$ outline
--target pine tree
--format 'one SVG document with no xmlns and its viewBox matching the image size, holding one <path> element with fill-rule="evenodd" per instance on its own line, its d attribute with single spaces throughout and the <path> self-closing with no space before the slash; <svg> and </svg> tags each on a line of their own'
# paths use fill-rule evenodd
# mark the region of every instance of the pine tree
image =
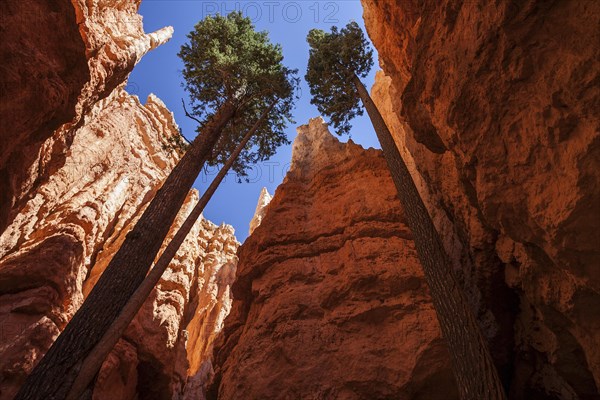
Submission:
<svg viewBox="0 0 600 400">
<path fill-rule="evenodd" d="M 77 400 L 87 389 L 100 369 L 103 362 L 114 347 L 148 297 L 175 256 L 178 250 L 197 221 L 206 206 L 225 177 L 251 139 L 265 122 L 274 105 L 265 110 L 260 118 L 247 133 L 230 156 L 178 230 L 146 277 L 129 300 L 117 318 L 113 322 L 105 334 L 85 360 L 75 381 L 67 400 Z"/>
<path fill-rule="evenodd" d="M 430 290 L 440 326 L 452 359 L 454 372 L 461 398 L 477 400 L 484 399 L 504 399 L 505 395 L 485 339 L 475 317 L 453 272 L 451 263 L 433 223 L 386 124 L 361 80 L 367 76 L 373 64 L 372 53 L 361 29 L 355 21 L 340 30 L 334 26 L 329 34 L 321 30 L 311 30 L 307 38 L 310 48 L 310 55 L 306 77 L 313 97 L 311 102 L 317 106 L 320 112 L 329 117 L 338 134 L 348 133 L 351 127 L 350 122 L 354 117 L 363 113 L 363 105 L 367 111 L 379 140 L 401 202 L 404 208 L 408 224 L 413 233 L 415 244 Z"/>
<path fill-rule="evenodd" d="M 293 93 L 297 80 L 293 71 L 284 66 L 281 47 L 270 43 L 266 32 L 256 32 L 249 18 L 235 12 L 225 16 L 208 17 L 198 23 L 188 37 L 190 42 L 182 47 L 180 55 L 184 62 L 185 86 L 192 101 L 192 115 L 199 121 L 198 134 L 148 206 L 80 308 L 49 350 L 29 376 L 15 399 L 63 399 L 67 396 L 83 362 L 116 319 L 145 277 L 191 187 L 206 162 L 215 163 L 228 159 L 253 121 L 277 99 L 277 105 L 270 114 L 269 123 L 252 142 L 254 147 L 244 152 L 234 169 L 241 171 L 247 161 L 262 159 L 272 154 L 278 145 L 287 142 L 283 129 L 290 116 L 294 98 Z"/>
</svg>

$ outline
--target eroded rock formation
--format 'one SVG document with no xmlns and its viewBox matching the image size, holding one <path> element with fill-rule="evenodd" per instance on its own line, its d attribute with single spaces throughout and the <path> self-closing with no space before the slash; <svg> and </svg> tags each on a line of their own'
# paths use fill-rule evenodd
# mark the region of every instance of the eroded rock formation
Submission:
<svg viewBox="0 0 600 400">
<path fill-rule="evenodd" d="M 0 364 L 2 398 L 9 398 L 75 312 L 126 236 L 178 158 L 168 138 L 179 133 L 171 114 L 156 97 L 150 96 L 145 105 L 119 88 L 106 99 L 95 106 L 82 127 L 76 131 L 63 167 L 49 177 L 1 236 L 0 273 L 0 319 L 3 329 Z M 200 220 L 154 291 L 105 365 L 98 381 L 96 398 L 101 399 L 139 395 L 143 398 L 164 398 L 166 393 L 183 393 L 188 378 L 196 375 L 206 361 L 210 363 L 212 340 L 229 308 L 229 286 L 234 276 L 237 244 L 230 226 L 217 227 L 205 220 Z M 174 226 L 179 225 L 198 199 L 197 193 L 192 191 Z"/>
<path fill-rule="evenodd" d="M 382 67 L 372 91 L 431 214 L 484 331 L 512 399 L 593 399 L 600 389 L 600 276 L 598 271 L 600 211 L 600 132 L 597 115 L 600 75 L 600 3 L 596 1 L 427 1 L 363 0 L 368 32 L 379 52 Z M 140 0 L 7 0 L 0 3 L 0 58 L 0 399 L 11 399 L 25 377 L 73 315 L 180 155 L 172 139 L 179 132 L 172 116 L 159 99 L 151 95 L 144 104 L 124 91 L 128 73 L 147 51 L 171 38 L 171 27 L 145 35 L 137 10 Z M 456 396 L 448 358 L 400 205 L 380 152 L 338 142 L 317 119 L 301 129 L 294 145 L 292 169 L 270 203 L 268 193 L 262 193 L 248 240 L 240 251 L 239 277 L 233 288 L 236 299 L 222 337 L 211 394 L 226 400 L 237 398 L 452 398 Z M 230 287 L 236 274 L 236 242 L 230 226 L 216 226 L 200 219 L 155 291 L 104 364 L 94 391 L 95 399 L 202 398 L 213 373 L 211 350 L 231 306 Z M 198 199 L 192 191 L 176 220 L 177 227 Z"/>
<path fill-rule="evenodd" d="M 569 2 L 539 2 L 385 1 L 363 0 L 365 21 L 370 36 L 378 50 L 384 74 L 380 72 L 372 94 L 395 135 L 396 142 L 407 162 L 461 275 L 513 398 L 593 398 L 600 387 L 600 277 L 597 266 L 599 257 L 600 195 L 600 133 L 597 116 L 600 75 L 600 3 L 591 1 Z"/>
<path fill-rule="evenodd" d="M 254 216 L 250 222 L 249 232 L 250 236 L 256 228 L 260 225 L 265 214 L 268 205 L 272 199 L 272 197 L 266 188 L 262 188 L 257 204 Z"/>
<path fill-rule="evenodd" d="M 264 215 L 261 223 L 240 249 L 237 279 L 232 289 L 234 300 L 231 314 L 226 319 L 224 335 L 215 360 L 218 368 L 211 395 L 220 399 L 250 398 L 273 399 L 293 398 L 314 399 L 449 399 L 457 397 L 449 361 L 408 228 L 382 153 L 373 149 L 366 150 L 353 143 L 341 143 L 330 134 L 322 119 L 318 118 L 299 128 L 293 147 L 292 164 L 283 184 L 279 186 Z"/>
<path fill-rule="evenodd" d="M 2 147 L 0 153 L 0 233 L 0 399 L 11 399 L 28 373 L 70 319 L 181 155 L 174 139 L 180 133 L 170 111 L 152 94 L 144 104 L 123 90 L 132 67 L 149 50 L 169 39 L 173 29 L 167 28 L 145 35 L 137 9 L 139 1 L 68 1 L 11 1 L 2 3 L 2 28 L 15 36 L 2 41 L 0 52 L 7 62 L 2 64 Z M 216 226 L 201 218 L 120 343 L 104 364 L 93 396 L 98 399 L 167 398 L 174 396 L 196 398 L 201 389 L 198 377 L 210 369 L 212 343 L 230 306 L 229 285 L 234 279 L 237 244 L 231 226 Z M 192 190 L 174 225 L 180 224 L 199 198 Z"/>
<path fill-rule="evenodd" d="M 203 393 L 203 385 L 212 369 L 212 346 L 215 338 L 222 328 L 223 321 L 231 307 L 230 286 L 234 281 L 237 262 L 236 252 L 238 245 L 230 225 L 217 226 L 202 218 L 196 224 L 160 281 L 104 365 L 95 387 L 94 398 L 100 400 L 115 398 L 132 399 L 168 399 L 175 398 L 198 399 Z M 176 220 L 168 237 L 169 241 L 199 199 L 197 192 L 192 191 Z M 109 262 L 109 256 L 106 262 L 100 260 L 95 264 L 103 268 Z M 87 279 L 86 286 L 93 285 L 94 279 Z M 130 230 L 124 228 L 122 238 Z M 123 397 L 115 396 L 123 392 Z"/>
<path fill-rule="evenodd" d="M 134 66 L 147 51 L 168 40 L 173 33 L 170 26 L 150 34 L 144 34 L 141 17 L 137 12 L 140 1 L 92 0 L 45 0 L 41 1 L 9 0 L 0 5 L 2 31 L 8 33 L 0 45 L 0 51 L 3 61 L 0 71 L 1 86 L 0 97 L 0 132 L 2 143 L 0 150 L 0 231 L 5 228 L 33 194 L 36 187 L 47 180 L 50 175 L 62 165 L 76 129 L 83 123 L 83 118 L 97 102 L 111 94 L 116 87 L 123 83 Z"/>
</svg>

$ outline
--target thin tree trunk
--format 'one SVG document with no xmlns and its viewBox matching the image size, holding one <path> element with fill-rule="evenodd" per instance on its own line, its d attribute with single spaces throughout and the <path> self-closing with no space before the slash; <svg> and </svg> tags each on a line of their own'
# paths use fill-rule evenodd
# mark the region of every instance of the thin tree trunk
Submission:
<svg viewBox="0 0 600 400">
<path fill-rule="evenodd" d="M 404 207 L 408 225 L 414 236 L 415 246 L 429 286 L 437 316 L 452 359 L 454 372 L 461 398 L 465 400 L 493 400 L 506 398 L 503 388 L 479 325 L 452 270 L 452 266 L 433 223 L 386 124 L 366 89 L 358 77 L 354 75 L 354 84 L 371 120 L 380 143 L 398 193 L 399 199 Z"/>
<path fill-rule="evenodd" d="M 188 193 L 220 135 L 222 130 L 235 113 L 234 104 L 226 103 L 220 108 L 203 129 L 161 187 L 119 249 L 83 304 L 40 362 L 33 370 L 16 396 L 17 400 L 35 400 L 65 399 L 78 372 L 78 367 L 101 338 L 145 277 Z"/>
<path fill-rule="evenodd" d="M 101 367 L 103 362 L 115 345 L 146 300 L 158 282 L 187 236 L 197 221 L 205 207 L 236 160 L 251 138 L 264 122 L 275 103 L 273 103 L 261 116 L 253 126 L 246 134 L 212 182 L 167 246 L 154 266 L 129 300 L 118 317 L 113 322 L 105 334 L 82 364 L 77 377 L 66 400 L 77 400 L 90 384 Z"/>
</svg>

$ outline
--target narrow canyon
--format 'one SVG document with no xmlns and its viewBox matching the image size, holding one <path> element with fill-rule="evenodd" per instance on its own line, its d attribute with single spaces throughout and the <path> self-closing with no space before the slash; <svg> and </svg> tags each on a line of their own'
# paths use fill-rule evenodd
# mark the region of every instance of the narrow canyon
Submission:
<svg viewBox="0 0 600 400">
<path fill-rule="evenodd" d="M 370 90 L 434 222 L 487 343 L 509 399 L 600 399 L 600 1 L 567 1 L 361 0 L 366 31 L 378 52 L 380 69 Z M 104 363 L 93 385 L 93 400 L 198 399 L 459 399 L 452 366 L 413 239 L 382 152 L 333 135 L 325 121 L 316 115 L 309 121 L 299 121 L 288 172 L 272 195 L 263 189 L 244 244 L 237 241 L 233 227 L 200 218 L 139 313 Z M 139 0 L 9 0 L 0 5 L 0 58 L 0 400 L 12 400 L 24 381 L 74 315 L 185 150 L 180 145 L 180 129 L 172 113 L 155 94 L 142 99 L 126 90 L 130 73 L 145 54 L 172 39 L 173 27 L 144 33 Z M 173 225 L 163 249 L 198 201 L 199 192 L 191 190 Z"/>
</svg>

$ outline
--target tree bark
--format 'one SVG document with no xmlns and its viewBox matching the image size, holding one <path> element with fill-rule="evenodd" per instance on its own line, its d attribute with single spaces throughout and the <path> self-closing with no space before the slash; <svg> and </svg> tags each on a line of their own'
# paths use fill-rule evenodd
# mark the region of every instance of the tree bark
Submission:
<svg viewBox="0 0 600 400">
<path fill-rule="evenodd" d="M 38 400 L 64 399 L 68 393 L 81 363 L 105 333 L 145 277 L 191 187 L 203 167 L 204 163 L 218 139 L 222 130 L 235 113 L 234 104 L 226 103 L 217 112 L 206 125 L 165 181 L 119 249 L 83 304 L 40 362 L 33 370 L 16 396 L 16 400 Z"/>
<path fill-rule="evenodd" d="M 104 361 L 146 300 L 157 283 L 200 216 L 205 207 L 234 163 L 249 141 L 263 123 L 275 104 L 274 102 L 261 116 L 247 133 L 223 166 L 163 252 L 154 266 L 129 300 L 117 318 L 113 322 L 105 334 L 84 361 L 81 367 L 69 394 L 66 400 L 77 400 L 90 384 L 101 367 Z"/>
<path fill-rule="evenodd" d="M 404 208 L 408 224 L 414 235 L 415 246 L 423 268 L 443 335 L 447 343 L 453 364 L 453 369 L 461 398 L 465 400 L 505 399 L 505 394 L 487 345 L 477 321 L 455 276 L 449 259 L 433 223 L 385 122 L 360 79 L 355 75 L 353 81 L 370 118 L 380 143 L 398 193 L 399 198 Z"/>
</svg>

